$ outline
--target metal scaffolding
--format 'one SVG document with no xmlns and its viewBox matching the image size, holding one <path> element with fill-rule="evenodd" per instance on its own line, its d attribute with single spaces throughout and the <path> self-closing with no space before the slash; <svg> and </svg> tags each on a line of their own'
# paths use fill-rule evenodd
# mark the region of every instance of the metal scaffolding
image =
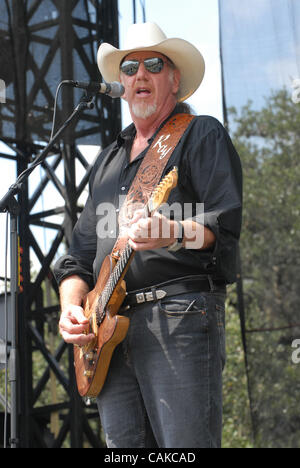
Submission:
<svg viewBox="0 0 300 468">
<path fill-rule="evenodd" d="M 80 447 L 85 446 L 102 447 L 98 413 L 95 404 L 87 406 L 78 395 L 74 379 L 73 350 L 60 339 L 57 333 L 59 309 L 58 288 L 52 273 L 52 266 L 55 259 L 69 244 L 73 227 L 82 208 L 81 198 L 88 180 L 92 164 L 80 145 L 92 144 L 104 147 L 114 139 L 121 127 L 121 116 L 120 102 L 105 96 L 98 96 L 93 110 L 83 114 L 79 122 L 66 130 L 61 141 L 42 164 L 38 177 L 24 184 L 18 199 L 21 209 L 18 221 L 22 264 L 22 287 L 18 296 L 19 402 L 18 447 Z M 117 0 L 7 0 L 1 3 L 0 10 L 2 20 L 0 28 L 0 76 L 6 83 L 6 104 L 0 106 L 0 139 L 7 151 L 1 150 L 0 157 L 15 161 L 18 176 L 31 163 L 44 147 L 50 136 L 56 89 L 59 82 L 66 79 L 96 81 L 101 79 L 96 63 L 96 52 L 100 42 L 105 41 L 118 46 L 118 13 Z M 63 87 L 57 111 L 57 128 L 61 125 L 72 112 L 79 99 L 79 90 Z M 44 208 L 45 196 L 49 206 L 49 186 L 55 193 L 52 206 Z M 44 242 L 44 231 L 48 241 Z"/>
</svg>

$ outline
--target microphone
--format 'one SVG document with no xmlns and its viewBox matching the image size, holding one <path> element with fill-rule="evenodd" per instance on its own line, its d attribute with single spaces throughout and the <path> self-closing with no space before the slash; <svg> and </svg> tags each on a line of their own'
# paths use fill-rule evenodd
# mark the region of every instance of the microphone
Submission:
<svg viewBox="0 0 300 468">
<path fill-rule="evenodd" d="M 116 81 L 111 83 L 84 82 L 78 81 L 66 80 L 65 83 L 73 86 L 79 88 L 84 89 L 90 92 L 97 94 L 106 94 L 112 98 L 119 98 L 124 94 L 125 90 L 124 86 L 120 83 Z"/>
</svg>

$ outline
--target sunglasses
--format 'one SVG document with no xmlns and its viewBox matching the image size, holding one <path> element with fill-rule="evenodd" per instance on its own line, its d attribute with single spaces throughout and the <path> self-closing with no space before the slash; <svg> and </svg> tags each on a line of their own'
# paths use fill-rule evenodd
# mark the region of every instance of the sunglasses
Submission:
<svg viewBox="0 0 300 468">
<path fill-rule="evenodd" d="M 151 73 L 157 74 L 161 72 L 166 62 L 161 58 L 159 57 L 155 57 L 151 58 L 148 58 L 144 60 L 138 61 L 140 60 L 126 60 L 120 64 L 120 71 L 127 75 L 127 76 L 131 76 L 135 75 L 138 71 L 141 62 L 142 64 L 142 61 L 144 65 L 146 70 Z"/>
</svg>

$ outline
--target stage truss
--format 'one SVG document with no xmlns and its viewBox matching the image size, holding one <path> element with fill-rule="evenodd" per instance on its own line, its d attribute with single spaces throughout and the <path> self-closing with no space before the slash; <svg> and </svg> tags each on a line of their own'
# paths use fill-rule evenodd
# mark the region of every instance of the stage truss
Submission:
<svg viewBox="0 0 300 468">
<path fill-rule="evenodd" d="M 20 368 L 19 377 L 19 447 L 103 447 L 98 412 L 94 402 L 88 406 L 78 395 L 74 380 L 73 349 L 62 341 L 57 330 L 59 311 L 58 288 L 52 273 L 52 267 L 57 257 L 64 253 L 69 244 L 72 230 L 86 198 L 86 187 L 93 161 L 100 146 L 104 147 L 114 139 L 121 127 L 120 100 L 113 100 L 105 96 L 98 96 L 94 110 L 84 113 L 79 123 L 65 132 L 63 139 L 46 160 L 30 177 L 28 184 L 24 184 L 20 197 L 21 211 L 19 218 L 20 243 L 22 250 L 22 287 L 18 300 L 19 344 Z M 96 52 L 100 43 L 104 41 L 118 46 L 118 15 L 117 0 L 5 0 L 0 7 L 2 18 L 0 33 L 1 60 L 0 76 L 6 83 L 6 103 L 0 105 L 1 157 L 12 161 L 18 175 L 30 164 L 48 141 L 50 136 L 56 87 L 61 80 L 72 79 L 87 81 L 100 81 L 101 77 L 96 64 Z M 58 100 L 57 129 L 72 112 L 79 100 L 81 91 L 63 87 Z M 92 153 L 85 148 L 87 144 L 95 145 Z M 1 71 L 5 69 L 5 76 L 1 76 Z"/>
</svg>

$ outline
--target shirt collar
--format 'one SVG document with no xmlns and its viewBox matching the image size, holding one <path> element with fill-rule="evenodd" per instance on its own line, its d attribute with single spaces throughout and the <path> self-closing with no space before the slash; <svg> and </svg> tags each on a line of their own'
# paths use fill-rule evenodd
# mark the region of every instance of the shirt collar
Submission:
<svg viewBox="0 0 300 468">
<path fill-rule="evenodd" d="M 120 132 L 117 138 L 117 144 L 119 148 L 122 146 L 125 141 L 133 140 L 136 134 L 136 129 L 134 124 L 133 123 Z"/>
<path fill-rule="evenodd" d="M 122 146 L 125 141 L 133 140 L 136 134 L 136 129 L 134 123 L 131 123 L 130 125 L 120 132 L 117 138 L 117 144 L 119 149 Z M 159 130 L 160 130 L 167 121 L 170 118 L 177 113 L 178 113 L 178 105 L 176 105 L 173 110 L 157 130 L 153 135 L 148 141 L 149 144 L 151 144 Z"/>
</svg>

